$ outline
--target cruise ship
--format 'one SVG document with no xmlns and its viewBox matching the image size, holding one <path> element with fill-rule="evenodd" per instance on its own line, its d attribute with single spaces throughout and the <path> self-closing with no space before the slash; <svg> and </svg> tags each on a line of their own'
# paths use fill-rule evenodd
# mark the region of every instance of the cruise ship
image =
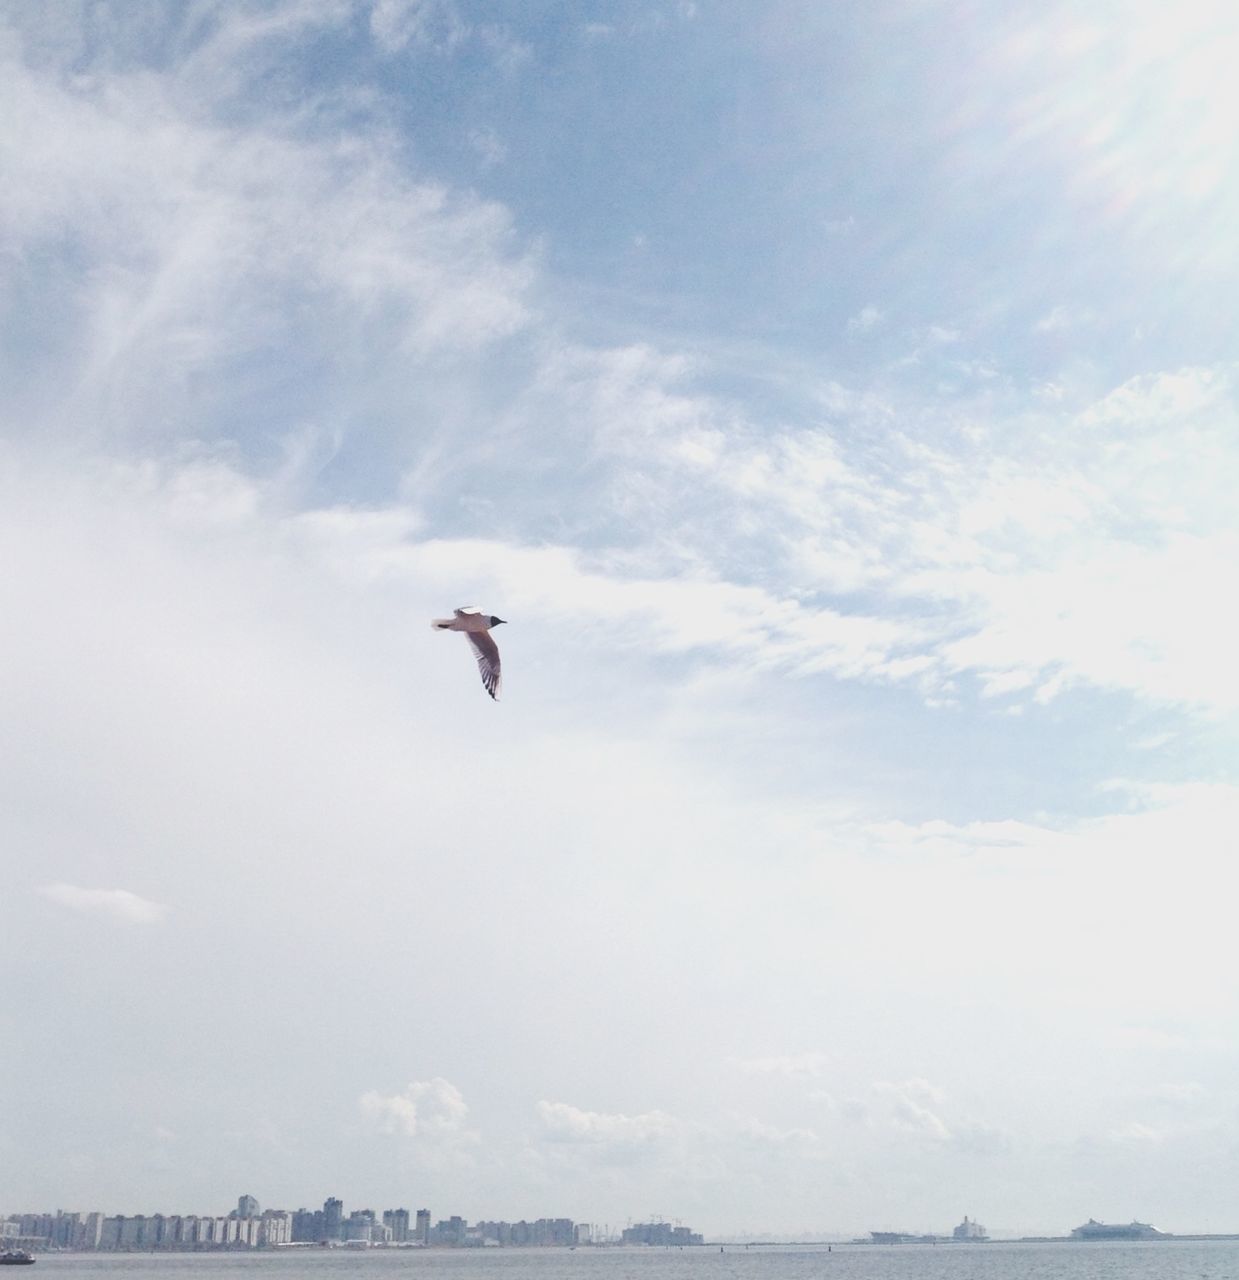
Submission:
<svg viewBox="0 0 1239 1280">
<path fill-rule="evenodd" d="M 1075 1240 L 1143 1240 L 1161 1238 L 1165 1234 L 1148 1224 L 1141 1223 L 1134 1220 L 1128 1224 L 1109 1224 L 1100 1222 L 1090 1218 L 1088 1222 L 1072 1230 L 1071 1238 Z"/>
</svg>

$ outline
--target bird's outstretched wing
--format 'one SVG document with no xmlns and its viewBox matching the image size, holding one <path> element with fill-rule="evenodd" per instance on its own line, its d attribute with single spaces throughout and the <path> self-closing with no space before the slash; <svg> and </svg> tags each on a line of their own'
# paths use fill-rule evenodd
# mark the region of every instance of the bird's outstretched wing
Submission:
<svg viewBox="0 0 1239 1280">
<path fill-rule="evenodd" d="M 480 609 L 476 606 L 463 606 L 455 609 L 454 612 L 457 617 L 462 617 L 468 615 L 476 615 L 481 613 Z"/>
<path fill-rule="evenodd" d="M 498 700 L 501 680 L 500 657 L 496 643 L 487 632 L 466 632 L 467 638 L 474 650 L 484 687 L 493 699 Z"/>
</svg>

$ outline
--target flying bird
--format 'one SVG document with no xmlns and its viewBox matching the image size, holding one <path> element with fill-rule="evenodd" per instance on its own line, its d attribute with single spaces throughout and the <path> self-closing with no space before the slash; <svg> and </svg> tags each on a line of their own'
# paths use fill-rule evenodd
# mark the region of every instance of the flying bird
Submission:
<svg viewBox="0 0 1239 1280">
<path fill-rule="evenodd" d="M 501 679 L 500 656 L 495 642 L 489 634 L 491 628 L 503 624 L 504 620 L 495 616 L 482 614 L 476 606 L 466 606 L 455 609 L 453 618 L 432 620 L 432 628 L 464 632 L 474 651 L 484 687 L 492 699 L 498 700 Z"/>
</svg>

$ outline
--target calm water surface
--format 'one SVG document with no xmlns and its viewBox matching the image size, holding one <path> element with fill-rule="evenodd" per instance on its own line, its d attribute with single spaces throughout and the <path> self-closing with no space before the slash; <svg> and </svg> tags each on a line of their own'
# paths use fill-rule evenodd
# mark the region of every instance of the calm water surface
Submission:
<svg viewBox="0 0 1239 1280">
<path fill-rule="evenodd" d="M 768 1248 L 629 1249 L 412 1251 L 293 1250 L 247 1255 L 209 1254 L 167 1255 L 41 1255 L 36 1268 L 3 1273 L 47 1280 L 106 1280 L 123 1276 L 141 1280 L 293 1280 L 302 1276 L 324 1280 L 1158 1280 L 1239 1280 L 1239 1241 L 1177 1242 L 993 1244 L 964 1246 L 893 1246 L 850 1245 Z"/>
</svg>

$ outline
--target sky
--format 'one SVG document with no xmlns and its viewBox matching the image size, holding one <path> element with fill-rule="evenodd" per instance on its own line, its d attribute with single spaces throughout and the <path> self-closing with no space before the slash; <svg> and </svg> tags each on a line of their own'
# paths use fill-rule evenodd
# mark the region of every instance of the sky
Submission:
<svg viewBox="0 0 1239 1280">
<path fill-rule="evenodd" d="M 1239 987 L 1233 945 L 1239 754 L 1234 568 L 1239 550 L 1239 165 L 1233 135 L 1239 15 L 1220 0 L 1110 2 L 613 0 L 55 0 L 0 6 L 0 984 L 0 1208 L 225 1213 L 245 1191 L 267 1206 L 429 1207 L 435 1217 L 678 1220 L 714 1236 L 949 1229 L 966 1214 L 998 1232 L 1063 1234 L 1091 1216 L 1184 1231 L 1239 1231 Z M 466 603 L 502 617 L 503 700 L 487 699 L 465 642 L 426 624 Z"/>
</svg>

